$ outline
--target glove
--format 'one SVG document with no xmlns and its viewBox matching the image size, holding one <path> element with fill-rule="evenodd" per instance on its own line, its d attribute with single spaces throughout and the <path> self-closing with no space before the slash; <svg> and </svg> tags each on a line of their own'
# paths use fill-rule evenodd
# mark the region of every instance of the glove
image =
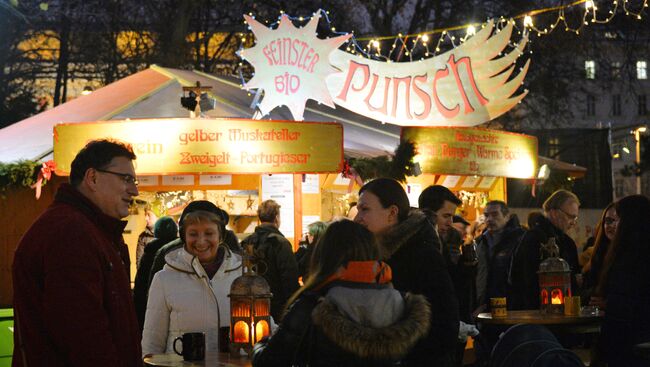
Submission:
<svg viewBox="0 0 650 367">
<path fill-rule="evenodd" d="M 459 332 L 458 339 L 464 341 L 468 340 L 469 335 L 473 337 L 478 335 L 479 334 L 479 330 L 477 329 L 475 325 L 465 323 L 461 321 L 459 323 Z"/>
</svg>

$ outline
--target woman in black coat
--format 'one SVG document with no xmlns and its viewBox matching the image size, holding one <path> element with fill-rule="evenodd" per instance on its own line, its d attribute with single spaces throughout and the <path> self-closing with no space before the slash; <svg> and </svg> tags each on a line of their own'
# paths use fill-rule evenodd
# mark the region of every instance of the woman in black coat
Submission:
<svg viewBox="0 0 650 367">
<path fill-rule="evenodd" d="M 137 318 L 141 332 L 143 329 L 146 310 L 149 286 L 149 276 L 156 252 L 165 245 L 178 237 L 178 226 L 172 217 L 165 216 L 158 219 L 154 225 L 154 239 L 148 243 L 140 260 L 135 279 L 133 292 Z"/>
<path fill-rule="evenodd" d="M 284 316 L 282 323 L 273 335 L 255 346 L 253 356 L 253 367 L 275 366 L 389 366 L 397 364 L 428 331 L 430 308 L 425 298 L 419 295 L 403 294 L 391 287 L 391 268 L 379 260 L 379 252 L 372 234 L 361 226 L 345 219 L 330 225 L 321 239 L 316 245 L 311 266 L 312 271 L 304 286 L 289 300 L 291 305 Z"/>
<path fill-rule="evenodd" d="M 602 359 L 611 367 L 637 367 L 650 366 L 650 361 L 636 356 L 633 349 L 636 344 L 650 342 L 650 277 L 647 270 L 650 260 L 650 199 L 641 195 L 633 195 L 621 199 L 616 205 L 616 211 L 619 217 L 619 221 L 615 236 L 607 251 L 602 266 L 600 280 L 596 292 L 602 292 L 605 299 L 605 315 L 601 330 L 599 348 Z"/>
<path fill-rule="evenodd" d="M 451 278 L 447 270 L 444 259 L 439 251 L 440 245 L 437 234 L 426 216 L 416 209 L 411 211 L 407 195 L 402 187 L 397 181 L 387 178 L 378 178 L 366 184 L 359 190 L 358 213 L 354 220 L 374 233 L 378 241 L 383 261 L 389 264 L 393 270 L 393 284 L 397 290 L 424 295 L 431 304 L 432 315 L 430 328 L 428 336 L 420 341 L 404 360 L 404 366 L 453 366 L 457 346 L 459 326 L 459 309 Z"/>
<path fill-rule="evenodd" d="M 611 202 L 604 210 L 600 221 L 599 221 L 595 235 L 594 244 L 590 250 L 583 250 L 583 256 L 586 251 L 592 252 L 582 270 L 584 281 L 581 292 L 582 302 L 597 306 L 603 308 L 604 304 L 604 300 L 601 294 L 596 293 L 596 287 L 600 278 L 603 261 L 611 242 L 615 236 L 619 218 L 616 211 L 615 202 Z"/>
</svg>

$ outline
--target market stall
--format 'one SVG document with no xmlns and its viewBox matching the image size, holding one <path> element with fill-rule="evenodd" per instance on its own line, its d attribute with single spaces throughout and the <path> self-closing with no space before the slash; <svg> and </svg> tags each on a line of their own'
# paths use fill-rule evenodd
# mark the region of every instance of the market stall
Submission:
<svg viewBox="0 0 650 367">
<path fill-rule="evenodd" d="M 340 173 L 343 160 L 343 127 L 336 123 L 311 123 L 283 121 L 267 121 L 236 119 L 140 119 L 90 123 L 59 124 L 54 127 L 54 159 L 57 175 L 68 175 L 71 163 L 78 151 L 91 139 L 108 138 L 131 143 L 138 158 L 136 163 L 141 201 L 148 201 L 158 216 L 173 214 L 193 200 L 205 199 L 216 203 L 230 214 L 230 227 L 242 237 L 252 232 L 256 223 L 256 209 L 261 200 L 273 199 L 281 205 L 281 230 L 289 240 L 300 239 L 303 229 L 303 218 L 320 220 L 320 209 L 313 197 L 320 192 L 320 173 Z M 131 220 L 132 226 L 127 234 L 132 239 L 140 233 Z M 181 194 L 169 196 L 169 192 Z"/>
</svg>

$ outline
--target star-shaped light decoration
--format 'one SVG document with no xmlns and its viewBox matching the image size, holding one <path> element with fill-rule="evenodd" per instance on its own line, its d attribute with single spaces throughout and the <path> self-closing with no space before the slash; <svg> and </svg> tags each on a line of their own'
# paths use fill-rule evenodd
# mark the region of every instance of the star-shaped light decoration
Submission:
<svg viewBox="0 0 650 367">
<path fill-rule="evenodd" d="M 349 34 L 333 38 L 323 39 L 317 38 L 316 30 L 320 17 L 320 11 L 303 28 L 295 28 L 288 16 L 283 14 L 276 30 L 265 27 L 251 16 L 243 15 L 255 36 L 257 41 L 254 47 L 240 51 L 239 56 L 253 65 L 255 69 L 254 77 L 244 85 L 244 89 L 264 89 L 264 98 L 258 107 L 264 116 L 277 106 L 286 105 L 291 112 L 295 120 L 302 120 L 306 102 L 310 98 L 335 109 L 333 101 L 326 84 L 326 77 L 338 71 L 330 65 L 329 55 L 349 38 Z"/>
</svg>

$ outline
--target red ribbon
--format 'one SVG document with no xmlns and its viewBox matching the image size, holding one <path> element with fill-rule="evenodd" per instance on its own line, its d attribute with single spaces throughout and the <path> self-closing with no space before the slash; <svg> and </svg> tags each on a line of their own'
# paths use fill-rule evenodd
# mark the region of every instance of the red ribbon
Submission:
<svg viewBox="0 0 650 367">
<path fill-rule="evenodd" d="M 355 182 L 361 187 L 362 185 L 363 187 L 363 181 L 361 177 L 352 166 L 351 167 L 347 161 L 346 162 L 345 160 L 343 169 L 341 173 L 343 177 L 349 179 L 350 181 L 348 187 L 348 193 L 351 193 Z"/>
<path fill-rule="evenodd" d="M 531 195 L 532 197 L 536 197 L 536 189 L 537 181 L 536 179 L 532 179 Z"/>
<path fill-rule="evenodd" d="M 32 188 L 36 189 L 35 196 L 38 201 L 41 195 L 41 188 L 44 180 L 50 180 L 52 173 L 56 168 L 56 163 L 52 160 L 48 161 L 43 163 L 41 168 L 38 174 L 37 180 L 35 184 L 31 185 L 31 189 Z"/>
</svg>

